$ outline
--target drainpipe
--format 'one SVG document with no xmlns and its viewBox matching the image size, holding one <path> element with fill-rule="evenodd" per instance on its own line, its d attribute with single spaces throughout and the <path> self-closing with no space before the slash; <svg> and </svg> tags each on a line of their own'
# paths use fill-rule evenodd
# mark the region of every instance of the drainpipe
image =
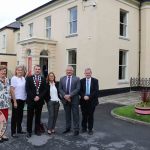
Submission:
<svg viewBox="0 0 150 150">
<path fill-rule="evenodd" d="M 139 66 L 138 71 L 139 71 L 138 74 L 139 81 L 140 81 L 141 75 L 141 8 L 142 4 L 140 3 L 142 3 L 140 0 L 139 11 L 139 64 L 138 68 Z M 139 83 L 140 85 L 140 82 Z"/>
</svg>

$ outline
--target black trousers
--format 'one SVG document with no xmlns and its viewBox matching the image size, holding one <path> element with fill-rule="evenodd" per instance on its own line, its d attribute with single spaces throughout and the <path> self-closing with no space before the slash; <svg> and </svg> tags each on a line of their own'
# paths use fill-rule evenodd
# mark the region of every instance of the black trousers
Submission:
<svg viewBox="0 0 150 150">
<path fill-rule="evenodd" d="M 32 133 L 32 130 L 33 118 L 35 114 L 35 128 L 34 129 L 35 133 L 39 132 L 40 125 L 41 121 L 41 114 L 43 105 L 38 103 L 39 102 L 35 102 L 31 104 L 28 104 L 27 107 L 27 131 L 28 133 Z"/>
<path fill-rule="evenodd" d="M 12 109 L 11 124 L 11 134 L 15 134 L 17 132 L 18 133 L 22 131 L 22 126 L 21 126 L 23 118 L 23 112 L 25 101 L 19 99 L 15 100 L 17 101 L 17 108 L 14 108 L 14 104 L 12 99 Z"/>
<path fill-rule="evenodd" d="M 87 130 L 88 127 L 88 130 L 92 130 L 93 129 L 94 119 L 94 114 L 95 108 L 96 106 L 91 104 L 91 102 L 87 102 L 89 101 L 85 102 L 82 104 L 81 105 L 82 119 L 82 124 L 81 122 L 82 128 L 82 129 Z"/>
</svg>

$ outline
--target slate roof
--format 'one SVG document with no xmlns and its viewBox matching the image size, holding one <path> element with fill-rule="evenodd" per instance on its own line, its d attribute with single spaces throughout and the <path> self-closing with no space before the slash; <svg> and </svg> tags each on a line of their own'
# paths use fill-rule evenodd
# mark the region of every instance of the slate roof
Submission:
<svg viewBox="0 0 150 150">
<path fill-rule="evenodd" d="M 0 31 L 7 28 L 15 30 L 20 29 L 21 23 L 18 21 L 14 21 L 16 22 L 13 22 L 1 28 Z"/>
</svg>

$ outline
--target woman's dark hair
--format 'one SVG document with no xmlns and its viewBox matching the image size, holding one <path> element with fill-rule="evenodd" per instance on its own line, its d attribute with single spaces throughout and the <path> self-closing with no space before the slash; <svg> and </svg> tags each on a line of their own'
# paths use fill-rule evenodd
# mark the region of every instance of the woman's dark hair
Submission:
<svg viewBox="0 0 150 150">
<path fill-rule="evenodd" d="M 7 71 L 7 67 L 4 65 L 0 65 L 0 70 L 2 70 L 6 69 Z"/>
<path fill-rule="evenodd" d="M 48 75 L 46 80 L 48 84 L 50 82 L 49 77 L 49 76 L 51 73 L 54 77 L 54 82 L 56 82 L 56 78 L 54 73 L 52 72 L 51 71 Z"/>
</svg>

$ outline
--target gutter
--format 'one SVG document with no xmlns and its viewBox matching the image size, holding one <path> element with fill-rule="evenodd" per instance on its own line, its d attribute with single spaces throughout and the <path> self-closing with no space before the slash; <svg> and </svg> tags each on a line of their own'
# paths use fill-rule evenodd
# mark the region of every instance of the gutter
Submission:
<svg viewBox="0 0 150 150">
<path fill-rule="evenodd" d="M 139 11 L 139 60 L 138 73 L 138 77 L 140 81 L 141 75 L 141 8 L 142 4 L 140 3 L 142 3 L 140 0 Z"/>
</svg>

